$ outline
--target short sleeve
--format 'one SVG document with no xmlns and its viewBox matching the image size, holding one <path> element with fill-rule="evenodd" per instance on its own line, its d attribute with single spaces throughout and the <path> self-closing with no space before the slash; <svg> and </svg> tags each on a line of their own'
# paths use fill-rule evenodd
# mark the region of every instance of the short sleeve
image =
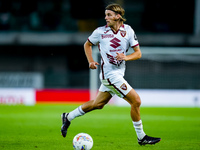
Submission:
<svg viewBox="0 0 200 150">
<path fill-rule="evenodd" d="M 131 47 L 134 47 L 139 45 L 139 43 L 136 35 L 133 29 L 130 27 L 129 32 L 129 37 L 130 35 L 129 42 Z"/>
<path fill-rule="evenodd" d="M 92 34 L 88 37 L 88 41 L 94 45 L 96 45 L 99 41 L 99 35 L 98 28 L 95 30 L 94 30 Z"/>
</svg>

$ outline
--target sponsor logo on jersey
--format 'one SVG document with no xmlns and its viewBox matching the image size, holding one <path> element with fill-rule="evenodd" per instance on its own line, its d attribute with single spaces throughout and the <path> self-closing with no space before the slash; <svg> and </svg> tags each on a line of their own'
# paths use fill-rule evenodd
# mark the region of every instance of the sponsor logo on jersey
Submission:
<svg viewBox="0 0 200 150">
<path fill-rule="evenodd" d="M 115 36 L 112 34 L 107 34 L 103 35 L 104 34 L 101 35 L 102 39 L 107 38 L 113 38 Z"/>
<path fill-rule="evenodd" d="M 126 31 L 120 31 L 121 36 L 124 37 L 126 36 Z"/>
<path fill-rule="evenodd" d="M 120 87 L 121 89 L 126 90 L 127 90 L 127 87 L 125 83 L 123 83 Z"/>
<path fill-rule="evenodd" d="M 114 64 L 112 65 L 120 66 L 123 61 L 124 60 L 119 60 L 115 59 L 115 57 L 107 53 L 106 53 L 108 60 L 109 58 L 109 63 Z"/>
<path fill-rule="evenodd" d="M 110 31 L 108 30 L 103 33 L 105 34 Z"/>
<path fill-rule="evenodd" d="M 110 50 L 110 52 L 118 52 L 123 50 L 121 49 L 113 49 L 115 50 Z"/>
<path fill-rule="evenodd" d="M 109 42 L 113 43 L 109 45 L 114 48 L 115 48 L 115 49 L 121 45 L 121 44 L 118 43 L 122 41 L 118 40 L 120 39 L 114 38 Z"/>
</svg>

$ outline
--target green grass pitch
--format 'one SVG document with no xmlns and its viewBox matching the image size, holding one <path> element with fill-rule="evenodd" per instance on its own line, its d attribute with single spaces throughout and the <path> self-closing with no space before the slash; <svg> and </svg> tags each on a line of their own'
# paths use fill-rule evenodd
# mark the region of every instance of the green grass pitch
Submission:
<svg viewBox="0 0 200 150">
<path fill-rule="evenodd" d="M 90 134 L 94 141 L 93 150 L 195 150 L 200 149 L 200 108 L 159 108 L 141 107 L 141 115 L 145 133 L 151 136 L 160 137 L 163 139 L 157 145 L 152 145 L 140 146 L 137 142 L 137 140 L 130 116 L 130 107 L 120 107 L 107 105 L 101 110 L 97 110 L 89 113 L 72 121 L 70 128 L 69 128 L 67 137 L 63 138 L 60 133 L 61 121 L 60 114 L 63 112 L 70 111 L 79 106 L 77 105 L 45 105 L 39 104 L 35 106 L 24 106 L 20 105 L 14 106 L 0 105 L 0 149 L 3 150 L 48 150 L 73 150 L 72 141 L 74 136 L 80 132 L 84 132 Z"/>
</svg>

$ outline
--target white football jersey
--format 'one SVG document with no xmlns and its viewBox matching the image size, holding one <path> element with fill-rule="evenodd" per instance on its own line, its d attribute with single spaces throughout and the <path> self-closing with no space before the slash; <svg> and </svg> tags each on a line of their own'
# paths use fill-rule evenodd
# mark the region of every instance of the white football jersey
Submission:
<svg viewBox="0 0 200 150">
<path fill-rule="evenodd" d="M 117 32 L 114 32 L 110 27 L 106 26 L 99 27 L 89 36 L 88 41 L 94 45 L 98 45 L 101 56 L 101 69 L 100 78 L 101 80 L 111 78 L 115 78 L 118 76 L 124 76 L 125 68 L 125 61 L 118 61 L 115 57 L 118 55 L 115 53 L 123 53 L 126 55 L 127 50 L 128 52 L 129 47 L 134 47 L 138 45 L 140 45 L 139 44 L 134 31 L 129 25 L 125 24 L 123 24 Z"/>
</svg>

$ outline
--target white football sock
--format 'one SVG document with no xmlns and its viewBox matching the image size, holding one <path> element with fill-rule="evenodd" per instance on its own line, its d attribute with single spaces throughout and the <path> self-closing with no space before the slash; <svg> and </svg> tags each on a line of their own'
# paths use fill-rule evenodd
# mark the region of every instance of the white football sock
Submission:
<svg viewBox="0 0 200 150">
<path fill-rule="evenodd" d="M 80 105 L 79 107 L 69 113 L 67 117 L 68 120 L 71 121 L 75 118 L 81 116 L 85 114 L 85 113 L 82 109 Z"/>
<path fill-rule="evenodd" d="M 141 120 L 136 122 L 133 121 L 133 125 L 135 129 L 138 139 L 142 139 L 146 134 L 144 133 L 143 128 L 142 121 Z"/>
</svg>

